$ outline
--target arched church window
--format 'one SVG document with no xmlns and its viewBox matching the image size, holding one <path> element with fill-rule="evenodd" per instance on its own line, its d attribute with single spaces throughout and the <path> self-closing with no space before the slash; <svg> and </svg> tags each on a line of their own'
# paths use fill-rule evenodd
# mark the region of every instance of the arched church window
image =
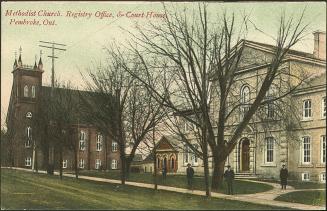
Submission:
<svg viewBox="0 0 327 211">
<path fill-rule="evenodd" d="M 174 170 L 175 165 L 175 161 L 173 157 L 171 159 L 171 169 Z"/>
<path fill-rule="evenodd" d="M 241 107 L 240 119 L 242 122 L 242 120 L 249 109 L 250 107 L 249 103 L 250 101 L 250 90 L 248 86 L 243 86 L 241 90 L 241 100 L 240 98 L 241 104 L 244 104 Z"/>
<path fill-rule="evenodd" d="M 35 86 L 33 85 L 31 89 L 32 97 L 33 98 L 35 98 L 36 94 Z"/>
<path fill-rule="evenodd" d="M 32 129 L 29 125 L 26 130 L 28 140 L 29 139 L 33 138 L 32 137 Z"/>
<path fill-rule="evenodd" d="M 248 86 L 243 86 L 241 90 L 241 103 L 249 103 L 250 99 L 250 90 Z"/>
<path fill-rule="evenodd" d="M 26 84 L 24 87 L 24 97 L 28 97 L 28 86 Z"/>
</svg>

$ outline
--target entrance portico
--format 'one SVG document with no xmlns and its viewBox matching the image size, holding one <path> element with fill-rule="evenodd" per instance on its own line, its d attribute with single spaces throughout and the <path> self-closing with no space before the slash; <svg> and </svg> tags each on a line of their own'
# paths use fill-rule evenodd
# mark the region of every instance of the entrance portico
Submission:
<svg viewBox="0 0 327 211">
<path fill-rule="evenodd" d="M 249 135 L 251 136 L 242 137 L 239 141 L 232 154 L 233 154 L 233 167 L 236 173 L 255 173 L 255 147 L 254 136 Z"/>
</svg>

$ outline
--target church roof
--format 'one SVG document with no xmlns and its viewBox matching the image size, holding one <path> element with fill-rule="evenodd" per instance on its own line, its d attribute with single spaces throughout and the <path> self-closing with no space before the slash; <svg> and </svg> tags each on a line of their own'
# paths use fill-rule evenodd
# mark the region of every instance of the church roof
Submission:
<svg viewBox="0 0 327 211">
<path fill-rule="evenodd" d="M 70 108 L 71 112 L 70 115 L 72 118 L 72 124 L 92 124 L 92 123 L 89 117 L 92 115 L 89 110 L 85 107 L 83 102 L 86 102 L 83 100 L 90 101 L 95 101 L 99 99 L 99 96 L 96 95 L 96 93 L 87 91 L 78 90 L 62 88 L 54 88 L 54 92 L 52 97 L 51 92 L 52 88 L 47 86 L 42 86 L 42 91 L 41 89 L 42 95 L 42 107 L 47 106 L 48 103 L 56 102 L 60 102 L 61 105 L 69 104 L 71 106 Z"/>
</svg>

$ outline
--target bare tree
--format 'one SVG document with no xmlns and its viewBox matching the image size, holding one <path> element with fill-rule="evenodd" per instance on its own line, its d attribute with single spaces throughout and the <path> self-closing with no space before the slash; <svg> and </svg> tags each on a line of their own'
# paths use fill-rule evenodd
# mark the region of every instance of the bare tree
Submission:
<svg viewBox="0 0 327 211">
<path fill-rule="evenodd" d="M 52 90 L 50 87 L 44 87 L 42 91 L 41 105 L 36 120 L 37 126 L 40 130 L 38 147 L 40 147 L 44 154 L 44 161 L 48 171 L 51 164 L 49 161 L 49 153 L 54 147 L 54 153 L 59 156 L 57 161 L 60 173 L 60 178 L 61 180 L 63 171 L 62 167 L 64 151 L 68 149 L 73 150 L 75 155 L 78 151 L 74 149 L 76 140 L 73 138 L 74 130 L 71 126 L 76 122 L 78 109 L 77 107 L 78 91 L 72 89 L 70 82 L 60 84 L 57 80 L 55 86 Z"/>
<path fill-rule="evenodd" d="M 142 85 L 137 84 L 135 80 L 121 67 L 124 66 L 129 66 L 132 68 L 137 68 L 137 64 L 133 62 L 132 58 L 124 57 L 123 61 L 120 56 L 114 52 L 119 49 L 116 45 L 111 48 L 106 49 L 109 57 L 105 66 L 98 66 L 95 71 L 89 70 L 89 80 L 85 77 L 86 86 L 92 96 L 97 97 L 97 100 L 92 102 L 84 99 L 82 103 L 84 105 L 85 111 L 89 111 L 89 120 L 107 136 L 118 143 L 119 147 L 121 167 L 121 180 L 123 185 L 129 173 L 130 166 L 138 146 L 152 130 L 155 125 L 164 117 L 161 111 L 162 105 L 157 103 L 156 101 Z M 130 149 L 130 153 L 125 152 L 128 146 Z"/>
<path fill-rule="evenodd" d="M 217 18 L 209 20 L 209 16 L 206 5 L 199 5 L 197 11 L 193 13 L 180 12 L 170 13 L 166 10 L 167 18 L 160 25 L 150 24 L 149 28 L 139 27 L 139 35 L 133 35 L 135 44 L 129 46 L 138 58 L 141 64 L 136 72 L 128 68 L 125 68 L 131 75 L 145 85 L 158 102 L 162 101 L 164 106 L 170 109 L 188 122 L 195 125 L 200 132 L 201 154 L 204 160 L 206 191 L 209 196 L 208 179 L 208 155 L 213 156 L 213 170 L 212 189 L 217 189 L 222 183 L 225 161 L 235 147 L 240 136 L 260 106 L 279 100 L 291 93 L 302 81 L 301 77 L 290 72 L 284 61 L 289 51 L 302 37 L 307 26 L 302 24 L 303 14 L 296 20 L 293 16 L 288 19 L 285 15 L 281 15 L 279 27 L 272 52 L 265 59 L 261 72 L 262 76 L 256 92 L 251 100 L 242 101 L 238 100 L 231 100 L 236 97 L 235 90 L 238 90 L 241 75 L 239 71 L 247 60 L 255 61 L 259 55 L 250 56 L 243 53 L 246 41 L 242 40 L 248 32 L 249 17 L 244 14 L 240 24 L 236 27 L 234 14 L 229 15 L 225 13 Z M 281 94 L 266 100 L 266 95 L 273 82 L 279 80 L 288 84 L 290 76 L 296 78 L 288 89 L 282 90 Z M 153 65 L 160 69 L 163 83 L 170 82 L 170 84 L 159 85 L 152 82 L 151 73 Z M 241 110 L 243 114 L 236 125 L 231 126 L 227 124 Z M 150 58 L 157 57 L 156 63 L 151 63 Z M 227 129 L 231 132 L 231 136 L 224 136 Z M 210 154 L 206 147 L 210 146 Z M 218 115 L 212 115 L 213 110 Z M 173 81 L 167 80 L 174 77 Z M 215 107 L 209 106 L 215 103 Z"/>
</svg>

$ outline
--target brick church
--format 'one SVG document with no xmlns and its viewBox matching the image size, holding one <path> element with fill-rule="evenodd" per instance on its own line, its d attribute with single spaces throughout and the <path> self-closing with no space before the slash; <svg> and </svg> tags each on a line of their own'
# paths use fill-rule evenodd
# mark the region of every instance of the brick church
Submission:
<svg viewBox="0 0 327 211">
<path fill-rule="evenodd" d="M 6 122 L 11 143 L 11 166 L 35 169 L 47 169 L 50 164 L 54 166 L 54 169 L 58 169 L 62 164 L 62 169 L 73 170 L 76 164 L 79 169 L 93 169 L 114 170 L 119 169 L 120 164 L 119 159 L 120 156 L 117 143 L 104 135 L 89 121 L 84 121 L 82 117 L 82 113 L 78 111 L 74 112 L 76 117 L 69 126 L 71 133 L 68 141 L 73 144 L 69 147 L 64 147 L 62 153 L 62 159 L 58 158 L 58 150 L 56 146 L 51 145 L 50 137 L 44 136 L 44 127 L 40 127 L 37 121 L 41 114 L 41 109 L 46 112 L 49 107 L 49 102 L 55 102 L 61 99 L 48 99 L 53 96 L 50 94 L 52 87 L 42 86 L 42 76 L 44 71 L 41 57 L 37 65 L 36 60 L 34 66 L 27 65 L 23 64 L 21 53 L 17 62 L 16 58 L 12 70 L 13 80 Z M 68 93 L 74 96 L 75 104 L 80 96 L 87 92 L 62 88 L 53 88 L 56 92 Z"/>
</svg>

